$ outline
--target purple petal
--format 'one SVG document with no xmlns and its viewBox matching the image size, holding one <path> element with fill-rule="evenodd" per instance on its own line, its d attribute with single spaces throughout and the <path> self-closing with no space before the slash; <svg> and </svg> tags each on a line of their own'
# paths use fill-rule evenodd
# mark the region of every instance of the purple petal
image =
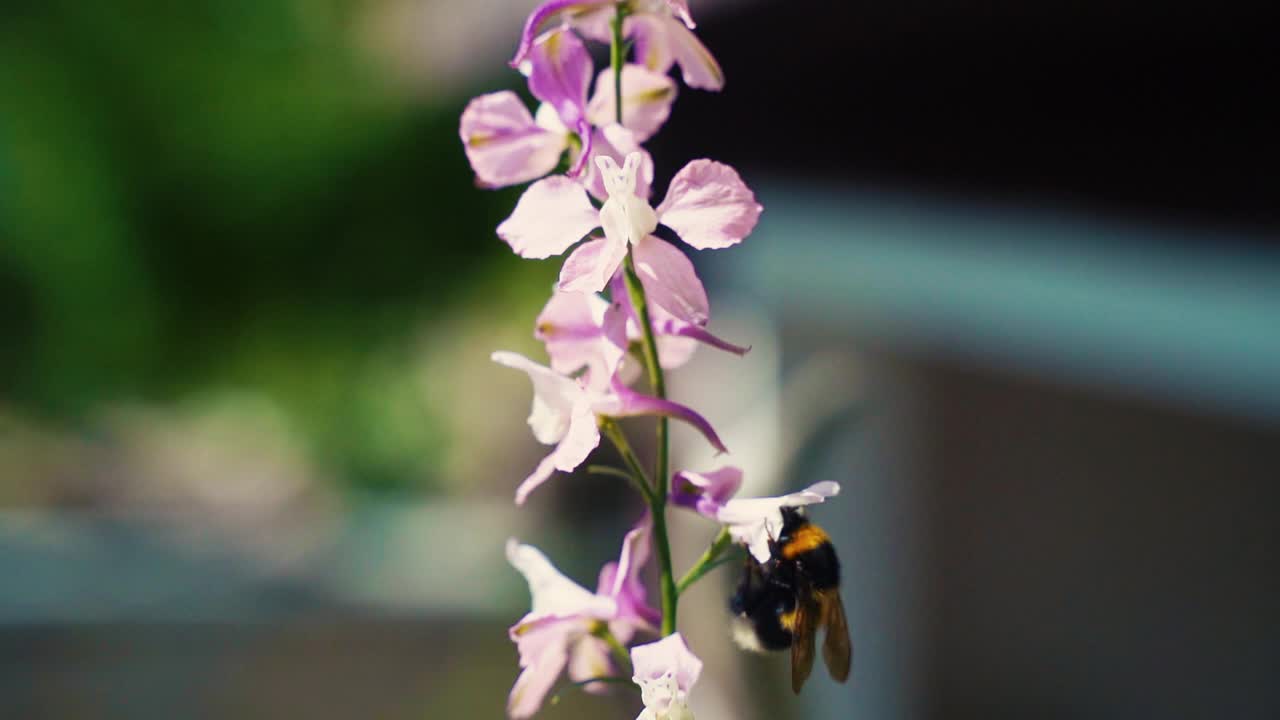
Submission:
<svg viewBox="0 0 1280 720">
<path fill-rule="evenodd" d="M 696 511 L 705 516 L 715 519 L 719 510 L 740 488 L 743 475 L 741 469 L 731 466 L 727 466 L 709 473 L 677 472 L 672 479 L 672 501 L 676 504 Z"/>
<path fill-rule="evenodd" d="M 752 348 L 736 345 L 722 339 L 703 328 L 677 319 L 672 318 L 655 323 L 654 333 L 661 335 L 688 338 L 737 355 L 745 355 Z"/>
<path fill-rule="evenodd" d="M 528 56 L 529 89 L 534 96 L 554 108 L 565 126 L 582 130 L 588 89 L 593 71 L 591 59 L 582 41 L 572 32 L 566 29 L 556 29 L 539 37 Z"/>
<path fill-rule="evenodd" d="M 636 628 L 651 629 L 661 621 L 661 613 L 648 604 L 646 590 L 640 576 L 641 570 L 648 561 L 651 547 L 651 517 L 647 512 L 625 537 L 618 562 L 607 563 L 600 572 L 597 594 L 614 598 L 617 603 L 618 613 L 616 621 L 625 626 L 624 634 L 630 635 Z"/>
<path fill-rule="evenodd" d="M 586 367 L 589 382 L 602 389 L 607 386 L 607 380 L 616 370 L 626 348 L 618 345 L 607 336 L 605 326 L 610 304 L 597 294 L 556 291 L 536 320 L 535 337 L 544 342 L 549 356 L 551 368 L 560 374 L 571 375 Z"/>
<path fill-rule="evenodd" d="M 586 193 L 579 184 L 564 176 L 551 176 L 529 186 L 519 200 L 511 216 L 498 226 L 497 233 L 521 258 L 540 259 L 561 254 L 599 225 L 599 213 L 591 204 Z"/>
<path fill-rule="evenodd" d="M 675 246 L 651 234 L 637 242 L 632 252 L 635 266 L 649 301 L 665 310 L 677 319 L 696 325 L 705 325 L 709 320 L 709 303 L 704 287 L 688 257 Z"/>
<path fill-rule="evenodd" d="M 460 134 L 467 157 L 480 185 L 493 188 L 523 183 L 544 176 L 554 170 L 567 145 L 564 137 L 538 126 L 521 100 L 509 90 L 476 97 L 467 106 L 461 117 Z"/>
<path fill-rule="evenodd" d="M 513 68 L 517 68 L 525 61 L 542 29 L 558 19 L 570 23 L 583 23 L 583 19 L 602 9 L 612 14 L 612 0 L 549 0 L 540 5 L 529 15 L 524 26 L 517 52 L 509 64 Z"/>
<path fill-rule="evenodd" d="M 697 429 L 720 454 L 729 452 L 710 424 L 699 414 L 687 407 L 672 401 L 639 393 L 616 381 L 613 388 L 617 396 L 615 402 L 599 413 L 615 417 L 628 417 L 642 415 L 660 415 L 683 421 Z"/>
<path fill-rule="evenodd" d="M 641 154 L 641 161 L 636 180 L 635 194 L 647 200 L 651 194 L 651 186 L 654 174 L 654 166 L 651 155 L 636 142 L 634 133 L 615 123 L 596 129 L 591 136 L 590 158 L 584 169 L 584 175 L 579 179 L 592 195 L 602 201 L 609 197 L 595 159 L 597 157 L 609 157 L 619 164 L 624 163 L 626 157 L 635 151 Z"/>
<path fill-rule="evenodd" d="M 597 134 L 592 128 L 589 121 L 584 117 L 575 125 L 575 132 L 583 144 L 577 155 L 566 174 L 570 177 L 577 179 L 581 182 L 581 177 L 590 159 L 595 154 L 593 146 Z"/>
<path fill-rule="evenodd" d="M 653 643 L 632 647 L 631 654 L 635 680 L 656 680 L 669 673 L 674 675 L 679 689 L 687 694 L 698 679 L 703 667 L 702 661 L 690 651 L 681 634 L 677 632 Z"/>
<path fill-rule="evenodd" d="M 680 67 L 685 84 L 691 87 L 718 92 L 723 88 L 725 81 L 723 73 L 717 61 L 691 30 L 674 18 L 664 19 L 665 36 L 669 53 Z"/>
<path fill-rule="evenodd" d="M 676 60 L 667 41 L 666 21 L 658 16 L 649 14 L 628 16 L 624 22 L 624 34 L 633 42 L 634 56 L 640 64 L 654 73 L 667 74 Z"/>
<path fill-rule="evenodd" d="M 661 222 L 677 232 L 683 241 L 699 249 L 712 249 L 725 248 L 741 242 L 754 228 L 762 211 L 753 194 L 732 167 L 711 160 L 701 159 L 692 161 L 679 171 L 672 180 L 665 198 L 657 210 Z"/>
<path fill-rule="evenodd" d="M 621 264 L 626 254 L 626 245 L 615 242 L 607 238 L 599 238 L 585 242 L 568 257 L 560 273 L 559 288 L 566 292 L 598 292 L 602 290 Z"/>
<path fill-rule="evenodd" d="M 652 71 L 639 64 L 626 64 L 622 71 L 623 101 L 623 126 L 634 132 L 636 142 L 645 142 L 659 130 L 668 118 L 677 93 L 676 83 L 667 75 Z M 593 124 L 600 126 L 606 126 L 616 121 L 616 106 L 614 74 L 611 68 L 605 68 L 597 77 L 594 93 L 587 107 L 587 114 Z"/>
</svg>

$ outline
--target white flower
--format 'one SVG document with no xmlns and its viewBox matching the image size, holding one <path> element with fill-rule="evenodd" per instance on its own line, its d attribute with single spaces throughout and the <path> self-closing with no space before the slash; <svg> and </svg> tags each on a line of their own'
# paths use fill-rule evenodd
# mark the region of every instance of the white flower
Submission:
<svg viewBox="0 0 1280 720">
<path fill-rule="evenodd" d="M 704 663 L 690 651 L 678 632 L 654 643 L 633 647 L 631 653 L 634 675 L 633 680 L 640 688 L 645 707 L 636 720 L 693 720 L 694 716 L 688 706 L 688 695 L 700 674 Z"/>
</svg>

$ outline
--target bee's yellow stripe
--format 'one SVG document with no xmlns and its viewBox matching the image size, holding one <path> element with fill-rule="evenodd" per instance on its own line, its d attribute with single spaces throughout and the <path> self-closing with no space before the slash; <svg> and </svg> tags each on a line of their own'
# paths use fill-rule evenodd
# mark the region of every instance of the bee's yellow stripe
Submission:
<svg viewBox="0 0 1280 720">
<path fill-rule="evenodd" d="M 782 554 L 785 559 L 792 559 L 799 555 L 817 548 L 829 542 L 829 537 L 822 529 L 812 524 L 808 524 L 796 530 L 790 539 L 782 549 Z"/>
<path fill-rule="evenodd" d="M 781 626 L 788 631 L 793 631 L 794 629 L 797 617 L 797 610 L 792 610 L 792 611 L 779 615 L 779 621 Z"/>
</svg>

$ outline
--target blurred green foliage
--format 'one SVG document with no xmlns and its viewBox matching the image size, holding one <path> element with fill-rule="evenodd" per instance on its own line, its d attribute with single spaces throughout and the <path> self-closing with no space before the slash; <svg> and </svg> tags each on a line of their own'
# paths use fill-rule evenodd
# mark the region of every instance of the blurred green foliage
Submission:
<svg viewBox="0 0 1280 720">
<path fill-rule="evenodd" d="M 431 459 L 448 441 L 447 421 L 422 400 L 418 344 L 449 342 L 430 333 L 434 323 L 476 299 L 476 278 L 504 277 L 534 309 L 554 270 L 515 262 L 492 231 L 514 202 L 513 192 L 477 192 L 457 138 L 457 117 L 467 96 L 428 99 L 403 93 L 354 47 L 352 30 L 363 3 L 338 0 L 190 0 L 180 3 L 148 1 L 25 0 L 0 7 L 0 400 L 29 415 L 75 427 L 103 404 L 122 399 L 160 403 L 222 387 L 259 389 L 283 406 L 308 439 L 319 461 L 356 486 L 390 488 L 431 481 Z"/>
</svg>

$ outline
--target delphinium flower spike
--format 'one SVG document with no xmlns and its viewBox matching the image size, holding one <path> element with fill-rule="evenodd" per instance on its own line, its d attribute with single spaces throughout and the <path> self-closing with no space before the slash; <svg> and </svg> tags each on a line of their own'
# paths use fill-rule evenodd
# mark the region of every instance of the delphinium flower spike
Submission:
<svg viewBox="0 0 1280 720">
<path fill-rule="evenodd" d="M 754 230 L 763 209 L 733 167 L 708 159 L 691 160 L 673 176 L 660 203 L 653 205 L 654 160 L 642 146 L 668 122 L 678 90 L 669 72 L 676 66 L 689 87 L 719 91 L 725 80 L 718 63 L 696 36 L 687 0 L 545 0 L 528 16 L 511 67 L 519 69 L 539 107 L 533 113 L 513 91 L 478 96 L 464 109 L 458 132 L 479 186 L 496 187 L 530 183 L 496 233 L 520 258 L 541 259 L 567 254 L 556 287 L 535 322 L 534 336 L 544 344 L 548 365 L 511 352 L 494 352 L 493 361 L 528 374 L 534 389 L 528 423 L 537 441 L 555 447 L 515 489 L 518 505 L 556 472 L 578 468 L 606 436 L 616 446 L 627 469 L 593 468 L 598 474 L 628 479 L 645 502 L 645 518 L 627 534 L 619 559 L 603 567 L 594 593 L 568 579 L 536 548 L 510 540 L 507 557 L 529 583 L 533 608 L 509 632 L 518 649 L 521 670 L 509 697 L 508 712 L 515 719 L 535 714 L 562 673 L 591 692 L 602 690 L 628 664 L 644 705 L 638 720 L 691 720 L 689 694 L 703 667 L 676 630 L 678 594 L 708 571 L 734 542 L 747 547 L 759 574 L 778 566 L 769 556 L 780 534 L 796 528 L 797 506 L 820 502 L 840 491 L 835 483 L 818 483 L 801 492 L 774 498 L 735 498 L 742 472 L 730 466 L 710 473 L 669 473 L 668 417 L 693 425 L 719 453 L 727 452 L 709 422 L 693 409 L 667 398 L 665 373 L 687 363 L 698 344 L 741 355 L 748 350 L 710 332 L 711 309 L 706 290 L 684 248 L 658 237 L 659 225 L 693 249 L 724 249 L 742 242 Z M 722 527 L 709 549 L 676 585 L 665 516 L 671 503 L 691 508 Z M 654 461 L 649 468 L 632 448 L 618 419 L 642 415 L 658 417 Z M 639 571 L 649 558 L 651 541 L 656 562 L 661 612 L 649 605 Z M 610 65 L 596 73 L 585 40 L 610 43 Z M 655 642 L 626 649 L 642 632 L 664 636 Z M 832 582 L 821 579 L 822 597 L 839 599 Z M 631 387 L 645 377 L 646 392 Z"/>
</svg>

